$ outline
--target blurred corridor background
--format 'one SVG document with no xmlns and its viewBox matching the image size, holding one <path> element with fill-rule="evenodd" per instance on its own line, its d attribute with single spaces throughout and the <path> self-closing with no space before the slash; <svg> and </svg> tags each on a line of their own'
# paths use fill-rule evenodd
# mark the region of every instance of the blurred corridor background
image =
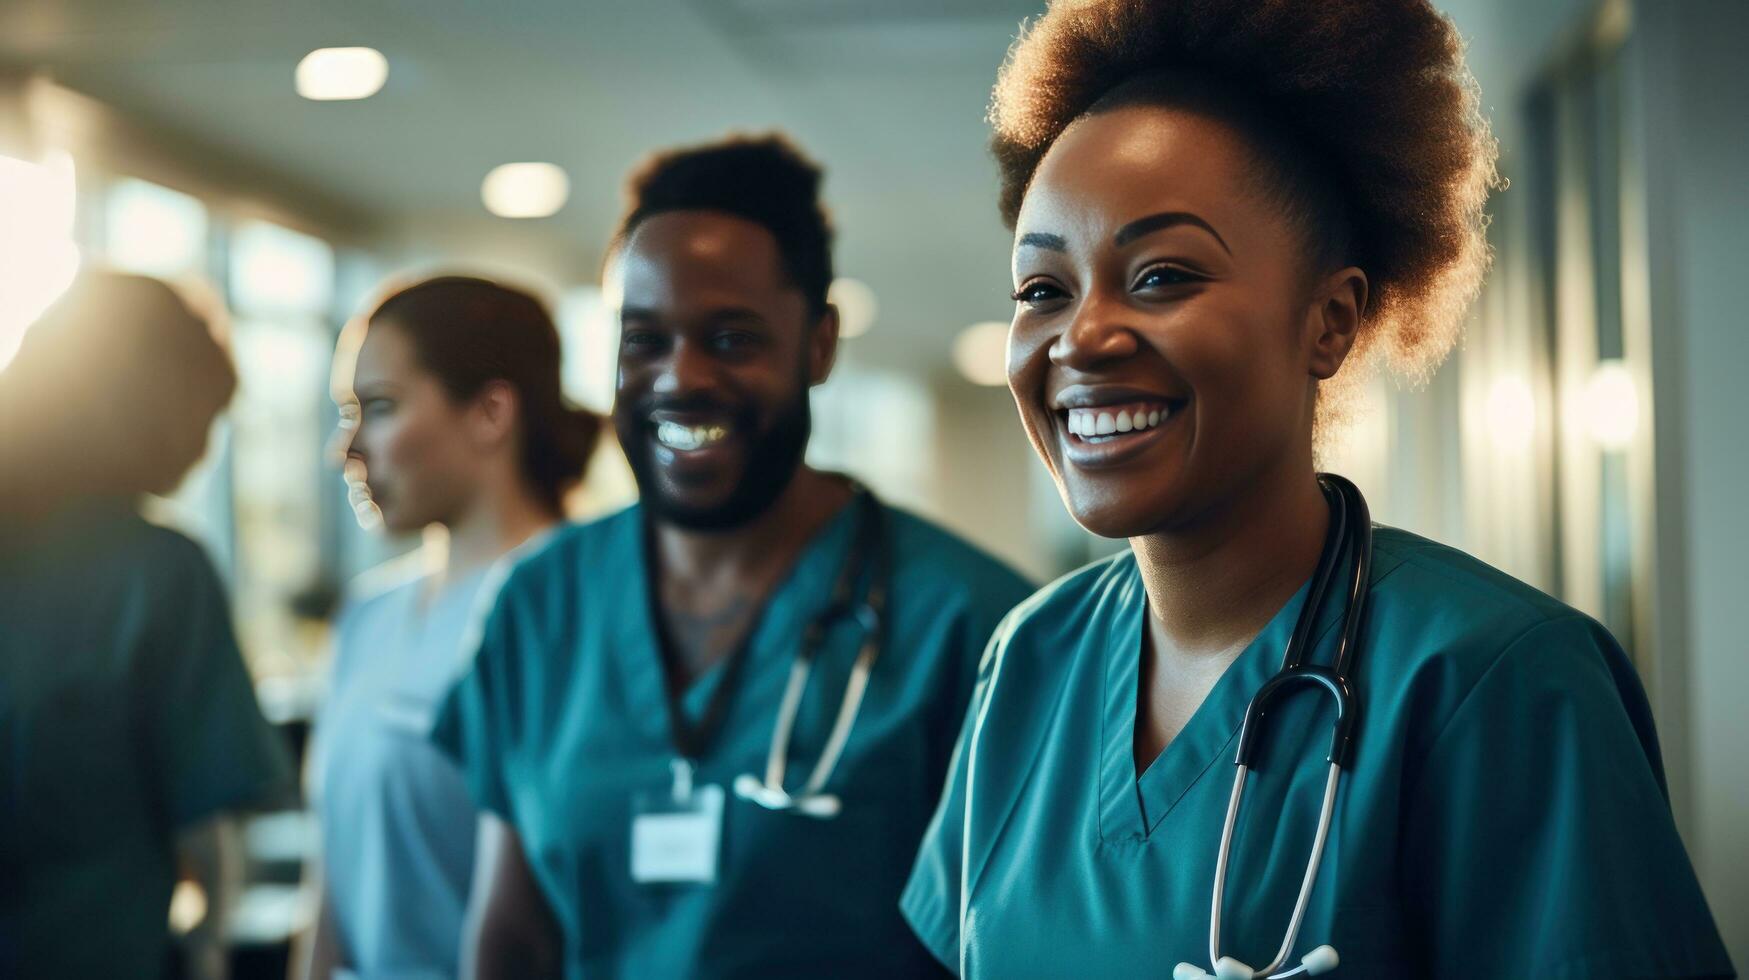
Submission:
<svg viewBox="0 0 1749 980">
<path fill-rule="evenodd" d="M 618 3 L 371 0 L 346 4 L 93 0 L 0 0 L 0 371 L 34 318 L 84 263 L 173 280 L 222 307 L 241 383 L 202 464 L 156 515 L 202 541 L 221 568 L 264 709 L 296 741 L 320 700 L 329 616 L 352 576 L 420 543 L 365 534 L 324 445 L 337 423 L 327 372 L 338 331 L 387 276 L 445 270 L 501 277 L 543 294 L 560 314 L 570 397 L 601 412 L 609 408 L 616 336 L 598 276 L 624 173 L 650 150 L 736 131 L 786 130 L 827 168 L 847 335 L 834 378 L 816 394 L 814 462 L 852 472 L 890 500 L 942 521 L 1042 582 L 1122 545 L 1089 537 L 1069 519 L 1018 426 L 1001 367 L 1011 284 L 982 112 L 1008 41 L 1039 0 L 658 0 Z M 1495 266 L 1460 349 L 1428 385 L 1380 376 L 1328 466 L 1360 484 L 1379 519 L 1461 547 L 1601 619 L 1633 654 L 1655 706 L 1677 819 L 1735 960 L 1749 962 L 1749 573 L 1745 573 L 1749 335 L 1739 265 L 1749 253 L 1749 79 L 1740 70 L 1749 6 L 1735 1 L 1444 0 L 1468 43 L 1511 186 L 1492 201 Z M 234 923 L 237 943 L 270 962 L 310 913 L 296 881 L 311 835 L 299 812 L 256 819 L 249 832 L 252 885 Z M 634 490 L 614 447 L 606 445 L 573 507 L 579 517 L 624 505 Z"/>
</svg>

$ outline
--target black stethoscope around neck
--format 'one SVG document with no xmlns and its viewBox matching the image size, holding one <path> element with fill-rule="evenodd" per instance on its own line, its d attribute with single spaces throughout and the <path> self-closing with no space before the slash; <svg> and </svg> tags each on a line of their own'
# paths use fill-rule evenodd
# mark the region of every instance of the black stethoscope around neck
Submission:
<svg viewBox="0 0 1749 980">
<path fill-rule="evenodd" d="M 1218 853 L 1211 905 L 1209 955 L 1217 980 L 1249 980 L 1323 974 L 1335 969 L 1340 960 L 1334 947 L 1322 944 L 1301 958 L 1297 967 L 1277 973 L 1293 953 L 1325 850 L 1341 776 L 1352 760 L 1354 730 L 1359 716 L 1350 676 L 1364 618 L 1372 550 L 1372 523 L 1364 497 L 1351 481 L 1333 474 L 1319 474 L 1318 481 L 1330 507 L 1330 522 L 1318 563 L 1277 674 L 1264 683 L 1247 706 L 1235 760 L 1236 771 Z M 1248 775 L 1253 771 L 1259 745 L 1275 710 L 1287 697 L 1308 688 L 1327 694 L 1335 710 L 1325 790 L 1315 835 L 1298 895 L 1282 944 L 1270 964 L 1260 970 L 1220 953 L 1222 909 L 1231 845 Z M 1329 666 L 1308 662 L 1320 609 L 1343 564 L 1352 566 L 1338 650 Z M 1180 962 L 1173 972 L 1174 980 L 1195 980 L 1212 975 L 1194 964 Z"/>
<path fill-rule="evenodd" d="M 1349 480 L 1333 474 L 1318 474 L 1318 482 L 1330 509 L 1330 521 L 1318 562 L 1278 672 L 1261 686 L 1246 708 L 1235 760 L 1237 770 L 1222 833 L 1213 887 L 1209 950 L 1214 974 L 1190 963 L 1179 963 L 1172 973 L 1175 980 L 1215 977 L 1221 980 L 1254 980 L 1326 973 L 1338 966 L 1337 952 L 1326 944 L 1313 949 L 1293 969 L 1278 973 L 1295 947 L 1328 838 L 1341 772 L 1350 764 L 1358 707 L 1350 678 L 1364 617 L 1372 549 L 1372 523 L 1364 497 Z M 1231 844 L 1247 778 L 1275 709 L 1290 695 L 1308 687 L 1328 695 L 1335 709 L 1327 780 L 1314 841 L 1285 938 L 1273 961 L 1262 971 L 1220 953 L 1221 916 Z M 970 862 L 978 747 L 989 707 L 999 683 L 1002 661 L 998 658 L 982 703 L 978 705 L 966 754 L 965 801 L 961 832 L 959 908 L 960 976 L 966 976 L 968 945 L 966 941 L 970 904 Z M 1343 564 L 1351 566 L 1340 646 L 1333 662 L 1327 666 L 1308 662 L 1319 613 Z"/>
</svg>

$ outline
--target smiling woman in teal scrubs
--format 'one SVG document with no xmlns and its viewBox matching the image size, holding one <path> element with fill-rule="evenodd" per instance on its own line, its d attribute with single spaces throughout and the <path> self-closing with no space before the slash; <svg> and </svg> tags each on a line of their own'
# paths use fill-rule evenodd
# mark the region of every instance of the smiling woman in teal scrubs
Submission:
<svg viewBox="0 0 1749 980">
<path fill-rule="evenodd" d="M 1059 580 L 1008 616 L 987 653 L 944 797 L 901 903 L 909 923 L 940 960 L 970 977 L 1249 976 L 1275 957 L 1293 914 L 1324 802 L 1331 716 L 1327 699 L 1295 695 L 1271 716 L 1232 837 L 1218 935 L 1210 935 L 1217 865 L 1245 706 L 1279 667 L 1333 517 L 1314 472 L 1314 435 L 1370 353 L 1423 372 L 1447 352 L 1486 263 L 1482 210 L 1495 156 L 1450 24 L 1420 0 L 1270 3 L 1098 0 L 1057 4 L 1020 39 L 998 83 L 994 111 L 1005 215 L 1016 231 L 1009 377 L 1026 430 L 1077 521 L 1098 534 L 1129 539 L 1129 552 Z M 1352 677 L 1360 723 L 1300 932 L 1281 970 L 1329 944 L 1336 977 L 1713 977 L 1733 975 L 1670 815 L 1653 722 L 1630 661 L 1607 632 L 1585 616 L 1462 553 L 1383 526 L 1376 531 Z M 1331 663 L 1346 606 L 1344 566 L 1328 601 L 1315 607 L 1309 660 Z"/>
</svg>

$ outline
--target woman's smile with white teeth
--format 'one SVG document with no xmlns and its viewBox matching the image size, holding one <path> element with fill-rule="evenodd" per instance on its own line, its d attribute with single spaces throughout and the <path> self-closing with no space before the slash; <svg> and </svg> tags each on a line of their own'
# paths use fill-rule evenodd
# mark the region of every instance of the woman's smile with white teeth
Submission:
<svg viewBox="0 0 1749 980">
<path fill-rule="evenodd" d="M 1066 411 L 1067 432 L 1085 440 L 1096 441 L 1157 426 L 1170 417 L 1172 410 L 1170 405 L 1157 402 L 1145 402 L 1125 405 L 1113 405 L 1090 408 L 1074 408 Z"/>
</svg>

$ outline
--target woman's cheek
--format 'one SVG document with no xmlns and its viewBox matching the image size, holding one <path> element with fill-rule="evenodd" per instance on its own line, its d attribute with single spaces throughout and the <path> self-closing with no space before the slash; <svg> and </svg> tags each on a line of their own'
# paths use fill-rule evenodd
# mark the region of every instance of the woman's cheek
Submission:
<svg viewBox="0 0 1749 980">
<path fill-rule="evenodd" d="M 1026 328 L 1017 323 L 1010 331 L 1007 368 L 1010 392 L 1015 398 L 1019 415 L 1037 454 L 1050 465 L 1049 441 L 1052 435 L 1051 410 L 1047 404 L 1044 386 L 1048 365 L 1049 338 L 1043 330 Z"/>
<path fill-rule="evenodd" d="M 398 419 L 385 432 L 388 454 L 399 465 L 403 466 L 416 461 L 422 455 L 424 438 L 416 424 L 412 420 Z"/>
</svg>

